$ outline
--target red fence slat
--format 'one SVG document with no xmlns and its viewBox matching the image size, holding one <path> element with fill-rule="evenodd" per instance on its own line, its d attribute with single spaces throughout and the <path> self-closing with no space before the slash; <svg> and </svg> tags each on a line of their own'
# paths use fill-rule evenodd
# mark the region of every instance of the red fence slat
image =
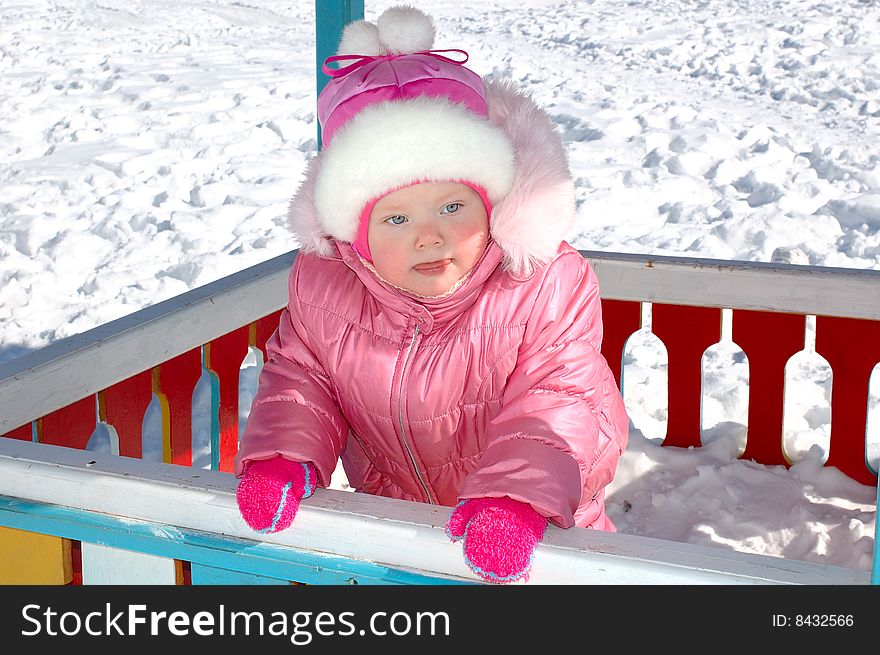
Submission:
<svg viewBox="0 0 880 655">
<path fill-rule="evenodd" d="M 142 458 L 142 435 L 144 416 L 152 399 L 151 371 L 147 370 L 117 383 L 99 393 L 99 406 L 102 412 L 101 418 L 116 430 L 119 441 L 119 455 L 124 456 Z"/>
<path fill-rule="evenodd" d="M 18 428 L 12 430 L 1 436 L 10 438 L 28 441 L 32 441 L 33 437 L 33 428 L 31 422 Z"/>
<path fill-rule="evenodd" d="M 167 418 L 163 418 L 163 444 L 164 458 L 171 463 L 188 466 L 192 466 L 192 405 L 194 389 L 201 375 L 201 348 L 195 348 L 159 365 L 154 371 L 153 379 L 154 391 L 162 402 L 163 412 L 167 411 Z"/>
<path fill-rule="evenodd" d="M 601 351 L 614 375 L 618 388 L 621 388 L 623 352 L 627 339 L 641 327 L 641 303 L 635 301 L 603 300 L 601 301 L 603 325 L 603 337 Z"/>
<path fill-rule="evenodd" d="M 238 448 L 239 384 L 241 365 L 248 351 L 249 343 L 249 326 L 245 326 L 220 337 L 206 345 L 205 366 L 217 375 L 219 383 L 219 471 L 233 472 L 233 460 Z"/>
<path fill-rule="evenodd" d="M 95 396 L 91 395 L 53 412 L 39 419 L 37 426 L 38 441 L 42 443 L 57 445 L 79 449 L 85 449 L 91 436 L 97 425 L 97 417 Z"/>
<path fill-rule="evenodd" d="M 783 447 L 783 427 L 785 366 L 789 359 L 804 348 L 805 316 L 801 315 L 742 310 L 734 310 L 732 323 L 733 341 L 740 346 L 748 358 L 749 370 L 749 394 L 747 439 L 745 451 L 741 455 L 741 459 L 752 460 L 767 465 L 789 465 Z"/>
<path fill-rule="evenodd" d="M 819 316 L 816 320 L 816 351 L 827 360 L 832 370 L 831 427 L 830 450 L 826 465 L 836 467 L 847 475 L 863 484 L 875 486 L 878 482 L 876 474 L 869 469 L 866 463 L 866 438 L 867 408 L 870 379 L 874 367 L 880 359 L 880 322 L 867 320 Z"/>
<path fill-rule="evenodd" d="M 652 331 L 665 345 L 668 355 L 668 400 L 667 433 L 662 445 L 682 447 L 700 447 L 702 380 L 702 356 L 705 350 L 720 340 L 722 309 L 653 303 L 652 308 Z"/>
</svg>

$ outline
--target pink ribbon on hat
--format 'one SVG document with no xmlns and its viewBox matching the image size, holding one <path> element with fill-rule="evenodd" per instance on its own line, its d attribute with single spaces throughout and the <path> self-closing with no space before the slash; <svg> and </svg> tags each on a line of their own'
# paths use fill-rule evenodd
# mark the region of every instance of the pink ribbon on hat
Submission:
<svg viewBox="0 0 880 655">
<path fill-rule="evenodd" d="M 411 53 L 406 53 L 379 55 L 346 54 L 333 56 L 326 58 L 322 66 L 322 71 L 329 76 L 334 78 L 343 76 L 374 61 L 383 60 L 392 60 L 400 57 L 414 54 L 431 56 L 442 61 L 458 65 L 464 65 L 468 60 L 469 56 L 467 52 L 459 49 L 445 49 L 441 50 L 428 50 Z M 340 69 L 330 68 L 328 64 L 340 61 L 352 60 L 356 61 Z M 465 57 L 461 61 L 444 56 L 439 53 L 459 53 Z"/>
</svg>

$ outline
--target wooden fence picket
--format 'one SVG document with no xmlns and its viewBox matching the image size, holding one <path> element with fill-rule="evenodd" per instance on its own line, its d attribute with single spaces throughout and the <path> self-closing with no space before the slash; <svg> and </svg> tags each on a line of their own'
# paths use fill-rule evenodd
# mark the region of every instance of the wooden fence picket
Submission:
<svg viewBox="0 0 880 655">
<path fill-rule="evenodd" d="M 143 439 L 142 434 L 144 415 L 152 399 L 152 372 L 148 370 L 125 379 L 98 393 L 99 405 L 99 417 L 115 429 L 119 439 L 119 455 L 141 458 L 143 450 Z"/>
<path fill-rule="evenodd" d="M 818 316 L 816 320 L 816 351 L 828 361 L 832 371 L 831 420 L 830 446 L 827 465 L 835 466 L 849 476 L 863 484 L 877 485 L 877 471 L 869 468 L 865 460 L 867 411 L 870 379 L 873 369 L 880 360 L 880 322 L 838 317 Z"/>
<path fill-rule="evenodd" d="M 784 452 L 783 429 L 785 370 L 786 364 L 793 355 L 803 350 L 806 319 L 804 315 L 736 310 L 733 313 L 733 341 L 740 346 L 748 359 L 749 379 L 748 422 L 746 448 L 740 457 L 771 465 L 786 465 L 790 463 Z"/>
<path fill-rule="evenodd" d="M 676 381 L 667 385 L 668 400 L 667 430 L 663 445 L 682 447 L 700 447 L 702 382 L 702 356 L 706 349 L 720 341 L 722 310 L 718 308 L 697 307 L 654 303 L 652 307 L 652 333 L 660 339 L 666 347 L 668 355 L 667 379 Z"/>
<path fill-rule="evenodd" d="M 193 393 L 202 371 L 202 356 L 200 347 L 190 350 L 156 367 L 153 372 L 153 391 L 159 399 L 163 409 L 163 461 L 186 466 L 192 466 L 192 415 Z"/>
<path fill-rule="evenodd" d="M 213 411 L 217 411 L 217 421 L 218 435 L 212 435 L 212 446 L 213 468 L 227 472 L 233 472 L 233 460 L 238 448 L 239 392 L 239 382 L 241 366 L 249 348 L 249 326 L 244 326 L 206 344 L 205 349 L 205 367 L 215 375 L 217 380 L 216 391 L 218 395 Z"/>
</svg>

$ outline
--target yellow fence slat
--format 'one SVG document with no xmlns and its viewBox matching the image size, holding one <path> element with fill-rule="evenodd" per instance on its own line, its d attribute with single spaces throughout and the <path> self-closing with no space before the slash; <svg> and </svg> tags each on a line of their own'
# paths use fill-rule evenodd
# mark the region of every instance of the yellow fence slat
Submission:
<svg viewBox="0 0 880 655">
<path fill-rule="evenodd" d="M 68 584 L 72 579 L 71 545 L 69 539 L 24 531 L 12 528 L 0 527 L 0 584 L 57 585 Z"/>
</svg>

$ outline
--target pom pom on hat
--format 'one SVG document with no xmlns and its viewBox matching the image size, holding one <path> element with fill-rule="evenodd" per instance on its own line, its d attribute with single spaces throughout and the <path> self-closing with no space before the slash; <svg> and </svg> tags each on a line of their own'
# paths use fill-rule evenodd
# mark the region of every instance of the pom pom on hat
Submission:
<svg viewBox="0 0 880 655">
<path fill-rule="evenodd" d="M 376 56 L 380 54 L 380 46 L 378 29 L 376 25 L 367 21 L 361 20 L 347 24 L 344 28 L 338 49 L 338 54 L 359 54 Z"/>
<path fill-rule="evenodd" d="M 403 5 L 387 9 L 380 16 L 375 24 L 365 20 L 354 21 L 345 26 L 336 54 L 357 54 L 374 56 L 389 54 L 404 54 L 428 50 L 433 46 L 435 35 L 435 27 L 430 17 L 414 7 Z"/>
<path fill-rule="evenodd" d="M 414 7 L 403 5 L 387 9 L 377 20 L 378 37 L 387 54 L 412 53 L 430 49 L 434 43 L 435 29 L 432 19 Z"/>
</svg>

